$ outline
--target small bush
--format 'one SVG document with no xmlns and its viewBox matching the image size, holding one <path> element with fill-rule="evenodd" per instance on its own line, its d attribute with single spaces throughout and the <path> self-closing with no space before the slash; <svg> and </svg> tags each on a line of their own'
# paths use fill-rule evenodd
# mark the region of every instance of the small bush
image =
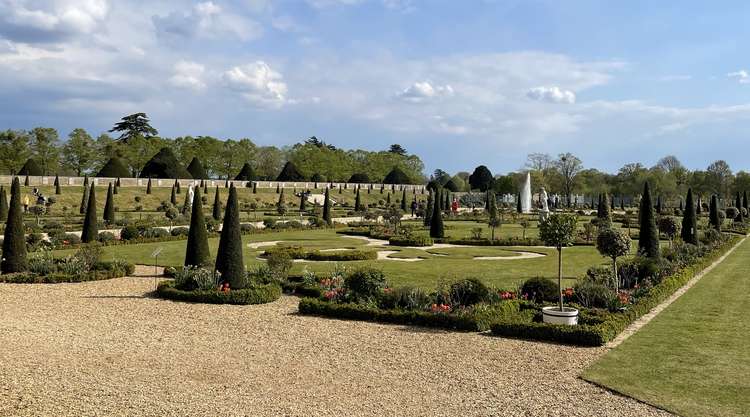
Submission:
<svg viewBox="0 0 750 417">
<path fill-rule="evenodd" d="M 175 227 L 170 231 L 171 236 L 187 236 L 189 233 L 189 228 L 187 227 Z"/>
<path fill-rule="evenodd" d="M 438 290 L 438 294 L 437 303 L 450 305 L 455 308 L 461 306 L 471 306 L 488 300 L 490 293 L 489 288 L 477 278 L 466 278 L 452 283 L 448 286 Z"/>
<path fill-rule="evenodd" d="M 179 289 L 187 291 L 200 290 L 217 290 L 219 283 L 216 275 L 212 269 L 191 266 L 187 266 L 175 272 L 174 277 L 175 287 Z"/>
<path fill-rule="evenodd" d="M 379 307 L 385 309 L 394 309 L 398 308 L 408 310 L 424 310 L 434 303 L 434 297 L 432 297 L 426 292 L 420 288 L 414 287 L 399 287 L 383 293 L 379 301 Z"/>
<path fill-rule="evenodd" d="M 102 243 L 106 243 L 115 241 L 116 240 L 115 236 L 112 232 L 108 232 L 104 231 L 106 232 L 100 232 L 98 235 L 97 240 Z"/>
<path fill-rule="evenodd" d="M 141 237 L 140 231 L 139 231 L 138 227 L 132 225 L 128 225 L 121 229 L 120 234 L 120 238 L 124 241 L 133 240 L 137 239 Z"/>
<path fill-rule="evenodd" d="M 538 303 L 540 303 L 544 301 L 553 302 L 559 299 L 557 284 L 550 279 L 539 277 L 531 278 L 524 282 L 521 289 L 521 293 L 527 295 L 528 299 Z"/>
<path fill-rule="evenodd" d="M 387 285 L 385 274 L 380 270 L 369 267 L 364 267 L 353 270 L 344 277 L 344 288 L 352 299 L 356 301 L 368 301 L 376 299 Z"/>
<path fill-rule="evenodd" d="M 148 238 L 163 238 L 171 235 L 170 234 L 166 229 L 155 227 L 152 228 L 148 229 L 143 233 L 143 237 Z"/>
<path fill-rule="evenodd" d="M 421 235 L 414 235 L 412 236 L 393 236 L 389 238 L 389 244 L 393 246 L 405 246 L 424 247 L 433 245 L 433 241 L 430 237 Z"/>
</svg>

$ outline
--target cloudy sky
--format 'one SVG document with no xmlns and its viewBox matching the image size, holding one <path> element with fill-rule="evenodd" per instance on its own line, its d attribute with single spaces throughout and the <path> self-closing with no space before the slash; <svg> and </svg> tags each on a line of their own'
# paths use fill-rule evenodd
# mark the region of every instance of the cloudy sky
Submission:
<svg viewBox="0 0 750 417">
<path fill-rule="evenodd" d="M 726 159 L 735 170 L 749 168 L 750 72 L 748 2 L 673 1 L 391 0 L 216 0 L 203 2 L 172 0 L 0 0 L 0 129 L 55 126 L 64 135 L 77 126 L 99 135 L 125 114 L 145 111 L 163 136 L 208 135 L 224 138 L 250 138 L 260 144 L 287 145 L 313 135 L 337 146 L 380 150 L 396 142 L 422 157 L 428 169 L 441 168 L 452 173 L 486 163 L 495 173 L 519 169 L 530 152 L 574 152 L 589 167 L 612 170 L 635 160 L 650 165 L 666 154 L 676 154 L 689 168 L 703 168 L 714 159 Z"/>
</svg>

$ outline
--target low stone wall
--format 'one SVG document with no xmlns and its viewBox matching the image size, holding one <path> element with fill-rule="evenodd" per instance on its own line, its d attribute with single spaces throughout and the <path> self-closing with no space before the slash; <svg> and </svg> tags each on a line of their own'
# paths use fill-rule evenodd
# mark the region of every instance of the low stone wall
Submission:
<svg viewBox="0 0 750 417">
<path fill-rule="evenodd" d="M 270 188 L 274 189 L 278 187 L 282 188 L 303 190 L 308 189 L 349 189 L 354 190 L 358 188 L 363 189 L 400 191 L 405 190 L 415 192 L 422 192 L 424 185 L 401 184 L 391 184 L 369 183 L 365 184 L 328 182 L 303 182 L 253 181 L 239 181 L 231 180 L 227 182 L 237 187 L 252 187 L 254 182 L 257 188 L 266 189 Z M 28 179 L 29 186 L 50 186 L 54 184 L 55 176 L 19 176 L 22 184 Z M 82 186 L 86 177 L 79 177 L 59 176 L 60 186 Z M 148 178 L 120 178 L 121 187 L 147 186 Z M 118 178 L 94 177 L 89 177 L 89 181 L 97 185 L 105 185 L 116 182 Z M 175 179 L 152 179 L 152 187 L 170 187 L 175 183 Z M 226 180 L 209 179 L 205 180 L 209 187 L 225 186 Z M 188 179 L 179 179 L 180 186 L 199 185 L 202 180 Z M 15 176 L 4 175 L 0 177 L 0 184 L 10 184 Z"/>
</svg>

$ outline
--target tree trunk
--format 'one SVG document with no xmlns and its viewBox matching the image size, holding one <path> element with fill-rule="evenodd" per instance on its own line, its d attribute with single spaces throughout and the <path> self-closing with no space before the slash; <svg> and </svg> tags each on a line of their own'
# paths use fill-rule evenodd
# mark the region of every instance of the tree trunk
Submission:
<svg viewBox="0 0 750 417">
<path fill-rule="evenodd" d="M 561 259 L 562 255 L 562 248 L 558 246 L 558 278 L 559 300 L 559 309 L 562 313 L 563 309 L 563 300 L 562 279 L 562 263 Z"/>
<path fill-rule="evenodd" d="M 615 291 L 619 293 L 619 280 L 617 270 L 617 266 L 616 259 L 617 258 L 613 257 L 613 276 L 615 287 Z"/>
</svg>

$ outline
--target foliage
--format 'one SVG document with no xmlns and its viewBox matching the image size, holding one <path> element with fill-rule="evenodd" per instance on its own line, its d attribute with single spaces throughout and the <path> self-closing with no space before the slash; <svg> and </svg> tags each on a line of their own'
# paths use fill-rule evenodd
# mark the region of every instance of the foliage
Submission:
<svg viewBox="0 0 750 417">
<path fill-rule="evenodd" d="M 2 244 L 2 260 L 0 264 L 0 270 L 3 274 L 26 271 L 28 267 L 27 253 L 24 232 L 23 214 L 21 204 L 21 195 L 19 178 L 15 177 L 11 187 L 11 196 L 7 221 L 5 225 L 4 236 Z"/>
<path fill-rule="evenodd" d="M 186 168 L 187 172 L 190 174 L 193 179 L 208 179 L 209 177 L 207 172 L 200 160 L 197 156 L 194 156 Z"/>
<path fill-rule="evenodd" d="M 640 227 L 638 252 L 650 258 L 658 258 L 660 255 L 658 231 L 657 229 L 652 199 L 648 181 L 644 185 L 644 189 L 639 210 L 639 223 Z"/>
<path fill-rule="evenodd" d="M 661 216 L 658 221 L 658 226 L 659 232 L 664 234 L 670 241 L 674 239 L 680 232 L 680 225 L 674 217 L 668 216 Z"/>
<path fill-rule="evenodd" d="M 191 174 L 180 164 L 171 148 L 164 147 L 144 165 L 140 173 L 140 177 L 145 178 L 156 178 L 169 179 L 192 178 Z"/>
<path fill-rule="evenodd" d="M 25 163 L 21 168 L 15 175 L 22 176 L 39 176 L 44 175 L 42 169 L 35 160 L 30 158 Z"/>
<path fill-rule="evenodd" d="M 245 162 L 239 172 L 234 179 L 242 181 L 252 181 L 257 179 L 255 172 L 252 167 L 248 162 Z"/>
<path fill-rule="evenodd" d="M 200 187 L 196 187 L 193 198 L 190 227 L 187 233 L 188 237 L 184 265 L 201 266 L 210 265 L 210 256 L 205 218 L 202 210 L 201 195 L 201 191 Z"/>
<path fill-rule="evenodd" d="M 304 175 L 299 172 L 299 171 L 293 162 L 288 161 L 283 168 L 277 177 L 275 181 L 304 181 L 305 179 Z"/>
<path fill-rule="evenodd" d="M 479 303 L 488 301 L 490 294 L 490 289 L 482 282 L 477 278 L 467 278 L 452 283 L 446 288 L 438 291 L 438 295 L 437 302 L 447 304 L 455 307 L 464 306 L 472 306 Z"/>
<path fill-rule="evenodd" d="M 368 267 L 361 267 L 350 272 L 344 278 L 344 287 L 349 297 L 355 301 L 361 302 L 365 302 L 376 299 L 387 285 L 385 275 L 381 270 Z"/>
<path fill-rule="evenodd" d="M 385 184 L 411 184 L 412 180 L 409 177 L 401 168 L 397 167 L 393 167 L 389 173 L 384 177 L 383 182 Z"/>
<path fill-rule="evenodd" d="M 685 207 L 681 227 L 681 237 L 684 242 L 696 245 L 698 242 L 698 235 L 697 216 L 695 203 L 693 199 L 692 189 L 689 187 L 685 201 Z"/>
<path fill-rule="evenodd" d="M 469 177 L 469 182 L 471 189 L 477 189 L 483 192 L 487 191 L 492 185 L 494 179 L 492 174 L 490 170 L 484 165 L 480 165 L 474 169 L 473 173 Z"/>
<path fill-rule="evenodd" d="M 556 284 L 551 279 L 540 277 L 536 277 L 526 280 L 522 285 L 520 291 L 524 296 L 533 301 L 539 303 L 546 301 L 548 302 L 557 301 L 558 297 L 558 289 Z"/>
<path fill-rule="evenodd" d="M 352 175 L 347 182 L 350 183 L 357 183 L 364 184 L 369 183 L 371 182 L 369 176 L 365 173 L 363 173 L 359 172 L 361 173 L 356 173 L 352 174 Z"/>
<path fill-rule="evenodd" d="M 203 290 L 216 290 L 219 285 L 218 277 L 212 269 L 189 265 L 186 266 L 176 271 L 174 275 L 174 282 L 175 288 L 186 291 Z"/>
<path fill-rule="evenodd" d="M 223 281 L 228 283 L 232 289 L 237 289 L 242 288 L 245 272 L 243 257 L 243 246 L 241 238 L 241 234 L 239 218 L 239 209 L 236 189 L 233 184 L 229 190 L 229 195 L 225 212 L 223 225 L 216 260 L 216 270 L 220 272 Z"/>
<path fill-rule="evenodd" d="M 157 293 L 158 297 L 179 301 L 215 304 L 230 304 L 241 305 L 260 304 L 272 302 L 278 299 L 281 294 L 281 288 L 278 284 L 274 283 L 259 285 L 253 285 L 240 289 L 232 289 L 228 291 L 208 290 L 183 291 L 175 287 L 174 283 L 170 282 L 161 282 L 157 288 Z"/>
<path fill-rule="evenodd" d="M 548 246 L 552 246 L 560 249 L 563 247 L 572 245 L 575 235 L 577 220 L 576 215 L 566 214 L 552 214 L 543 221 L 539 223 L 539 234 L 540 238 Z"/>
<path fill-rule="evenodd" d="M 122 177 L 130 177 L 130 172 L 119 157 L 116 156 L 109 159 L 95 175 L 97 177 L 119 178 Z"/>
</svg>

